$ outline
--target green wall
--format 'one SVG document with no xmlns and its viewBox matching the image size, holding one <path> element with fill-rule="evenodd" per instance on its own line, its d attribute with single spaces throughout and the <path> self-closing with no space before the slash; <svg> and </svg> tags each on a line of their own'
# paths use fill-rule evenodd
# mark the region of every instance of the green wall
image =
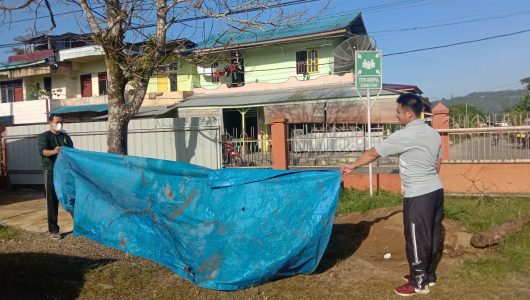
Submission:
<svg viewBox="0 0 530 300">
<path fill-rule="evenodd" d="M 330 61 L 332 63 L 332 53 L 334 48 L 340 41 L 332 39 L 320 40 L 262 47 L 251 49 L 245 49 L 243 53 L 245 61 L 245 84 L 268 82 L 266 83 L 281 83 L 285 82 L 291 77 L 295 76 L 300 80 L 306 80 L 315 79 L 323 75 L 331 75 Z M 319 71 L 314 73 L 306 74 L 296 74 L 296 52 L 309 50 L 310 49 L 317 49 L 319 52 Z M 210 76 L 200 75 L 200 86 L 207 89 L 213 89 L 227 82 L 227 77 L 220 78 L 220 83 L 212 83 Z M 223 67 L 223 62 L 219 64 Z"/>
</svg>

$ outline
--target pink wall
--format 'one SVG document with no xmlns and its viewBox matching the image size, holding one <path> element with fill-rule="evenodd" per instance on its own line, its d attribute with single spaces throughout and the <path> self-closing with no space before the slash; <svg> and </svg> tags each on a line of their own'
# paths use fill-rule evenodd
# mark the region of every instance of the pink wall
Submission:
<svg viewBox="0 0 530 300">
<path fill-rule="evenodd" d="M 484 163 L 464 164 L 460 163 L 456 164 L 442 164 L 442 166 L 440 174 L 446 193 L 469 194 L 509 194 L 530 195 L 530 163 Z M 374 186 L 374 190 L 378 189 L 394 192 L 400 192 L 401 188 L 399 174 L 379 174 L 373 176 Z M 367 174 L 352 174 L 343 176 L 343 183 L 345 188 L 353 188 L 361 190 L 367 190 L 369 179 Z"/>
</svg>

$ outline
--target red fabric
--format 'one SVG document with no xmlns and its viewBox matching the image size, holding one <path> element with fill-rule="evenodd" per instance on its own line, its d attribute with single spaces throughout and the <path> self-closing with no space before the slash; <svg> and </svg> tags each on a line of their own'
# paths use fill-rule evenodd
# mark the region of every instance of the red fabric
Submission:
<svg viewBox="0 0 530 300">
<path fill-rule="evenodd" d="M 213 77 L 219 78 L 220 77 L 224 76 L 225 74 L 225 72 L 223 71 L 214 71 L 213 73 Z"/>
<path fill-rule="evenodd" d="M 233 73 L 236 69 L 236 65 L 234 64 L 230 64 L 229 67 L 229 72 Z"/>
</svg>

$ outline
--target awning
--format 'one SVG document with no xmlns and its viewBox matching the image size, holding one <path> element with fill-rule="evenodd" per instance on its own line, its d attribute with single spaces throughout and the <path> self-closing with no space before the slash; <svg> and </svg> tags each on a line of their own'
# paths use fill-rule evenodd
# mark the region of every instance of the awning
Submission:
<svg viewBox="0 0 530 300">
<path fill-rule="evenodd" d="M 139 111 L 137 113 L 133 118 L 159 117 L 176 117 L 176 107 L 174 106 L 146 106 L 144 107 L 140 107 Z M 106 119 L 108 118 L 108 114 L 107 114 L 93 118 L 94 119 Z"/>
<path fill-rule="evenodd" d="M 106 104 L 92 104 L 90 105 L 66 106 L 59 107 L 54 109 L 49 113 L 52 114 L 66 114 L 73 113 L 92 112 L 99 113 L 103 112 L 108 111 L 108 105 Z"/>
<path fill-rule="evenodd" d="M 303 87 L 265 91 L 239 92 L 234 87 L 234 93 L 204 94 L 197 94 L 177 104 L 178 109 L 215 107 L 228 108 L 259 107 L 265 106 L 285 104 L 293 104 L 303 102 L 322 102 L 332 100 L 360 100 L 358 95 L 355 91 L 352 84 L 342 84 L 333 84 Z M 397 95 L 399 93 L 395 91 L 382 90 L 380 97 L 385 96 Z M 362 96 L 366 96 L 366 91 L 360 91 Z M 376 94 L 372 92 L 372 97 Z"/>
<path fill-rule="evenodd" d="M 44 60 L 40 60 L 28 62 L 10 62 L 6 64 L 0 64 L 0 71 L 5 71 L 9 70 L 16 69 L 33 66 L 41 64 L 43 64 L 47 61 L 43 59 Z"/>
</svg>

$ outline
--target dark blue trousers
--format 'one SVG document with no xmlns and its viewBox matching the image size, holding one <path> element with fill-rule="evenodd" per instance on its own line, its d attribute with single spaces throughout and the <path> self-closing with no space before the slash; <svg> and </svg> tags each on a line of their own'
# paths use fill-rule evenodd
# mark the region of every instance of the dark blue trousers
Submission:
<svg viewBox="0 0 530 300">
<path fill-rule="evenodd" d="M 423 195 L 408 198 L 404 197 L 403 210 L 404 233 L 406 244 L 406 252 L 410 270 L 411 282 L 418 288 L 422 288 L 430 282 L 436 282 L 436 268 L 443 249 L 442 232 L 444 190 L 440 189 Z"/>
</svg>

